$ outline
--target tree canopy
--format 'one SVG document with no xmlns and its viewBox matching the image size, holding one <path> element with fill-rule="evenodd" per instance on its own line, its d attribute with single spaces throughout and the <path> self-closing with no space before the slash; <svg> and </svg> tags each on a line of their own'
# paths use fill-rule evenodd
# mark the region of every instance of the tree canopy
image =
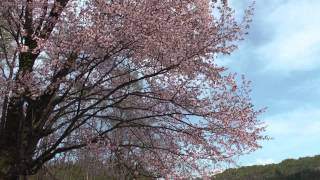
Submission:
<svg viewBox="0 0 320 180">
<path fill-rule="evenodd" d="M 21 0 L 1 0 L 0 5 L 0 61 L 0 111 L 1 115 L 0 130 L 0 179 L 17 179 L 21 176 L 35 174 L 46 162 L 67 157 L 65 161 L 74 161 L 83 150 L 92 154 L 109 168 L 117 166 L 125 169 L 134 176 L 141 175 L 157 177 L 178 178 L 188 177 L 196 172 L 202 175 L 209 173 L 221 162 L 231 162 L 233 157 L 259 148 L 258 141 L 265 138 L 261 134 L 264 129 L 257 117 L 260 111 L 255 110 L 249 96 L 249 82 L 243 78 L 241 83 L 237 83 L 235 74 L 226 74 L 226 68 L 215 63 L 216 56 L 220 54 L 230 54 L 235 50 L 237 41 L 242 39 L 247 30 L 252 12 L 252 8 L 248 8 L 242 22 L 237 22 L 233 11 L 226 0 L 216 1 L 202 0 Z"/>
</svg>

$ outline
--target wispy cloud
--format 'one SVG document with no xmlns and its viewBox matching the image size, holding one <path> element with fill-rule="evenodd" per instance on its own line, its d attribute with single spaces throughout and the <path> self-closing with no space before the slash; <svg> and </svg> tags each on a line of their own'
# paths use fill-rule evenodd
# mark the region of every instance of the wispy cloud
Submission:
<svg viewBox="0 0 320 180">
<path fill-rule="evenodd" d="M 230 56 L 221 58 L 218 62 L 229 67 L 231 72 L 237 72 L 240 74 L 245 74 L 247 78 L 253 81 L 252 87 L 253 89 L 252 98 L 256 107 L 268 107 L 267 111 L 259 118 L 268 125 L 266 133 L 275 139 L 268 141 L 263 141 L 261 149 L 246 156 L 240 157 L 239 161 L 241 165 L 263 164 L 270 162 L 277 162 L 289 158 L 296 158 L 306 156 L 312 156 L 320 153 L 320 145 L 317 143 L 320 138 L 320 52 L 320 0 L 260 0 L 256 2 L 256 9 L 249 35 L 245 40 L 241 42 L 238 50 Z M 242 1 L 232 0 L 236 10 L 241 11 L 249 4 L 247 0 Z"/>
<path fill-rule="evenodd" d="M 270 116 L 265 119 L 268 126 L 268 132 L 271 136 L 280 137 L 284 137 L 288 138 L 293 139 L 297 142 L 301 140 L 303 141 L 307 141 L 311 139 L 315 140 L 320 138 L 320 108 L 310 107 L 300 107 L 300 108 Z"/>
<path fill-rule="evenodd" d="M 312 107 L 308 107 L 304 106 L 306 107 L 302 107 L 273 115 L 269 115 L 264 118 L 264 120 L 268 126 L 267 129 L 267 134 L 274 139 L 262 142 L 262 149 L 255 152 L 246 156 L 240 158 L 241 165 L 268 164 L 273 163 L 277 163 L 285 159 L 290 158 L 295 158 L 307 156 L 312 156 L 319 153 L 320 149 L 319 145 L 317 143 L 320 138 L 320 108 Z"/>
<path fill-rule="evenodd" d="M 306 1 L 294 0 L 283 3 L 266 17 L 265 18 L 265 28 L 273 29 L 273 38 L 263 46 L 259 47 L 257 50 L 259 55 L 267 64 L 264 70 L 273 70 L 288 73 L 295 71 L 311 70 L 320 66 L 320 59 L 319 55 L 320 49 L 320 38 L 319 34 L 320 30 L 320 1 L 312 0 Z"/>
</svg>

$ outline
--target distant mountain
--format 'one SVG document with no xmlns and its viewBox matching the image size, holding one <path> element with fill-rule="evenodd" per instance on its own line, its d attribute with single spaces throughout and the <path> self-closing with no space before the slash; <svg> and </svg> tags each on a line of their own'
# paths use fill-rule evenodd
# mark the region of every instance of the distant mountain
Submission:
<svg viewBox="0 0 320 180">
<path fill-rule="evenodd" d="M 320 180 L 320 155 L 317 156 L 301 158 L 296 160 L 290 159 L 285 160 L 278 164 L 260 165 L 251 166 L 236 168 L 228 169 L 222 173 L 215 175 L 211 180 Z"/>
</svg>

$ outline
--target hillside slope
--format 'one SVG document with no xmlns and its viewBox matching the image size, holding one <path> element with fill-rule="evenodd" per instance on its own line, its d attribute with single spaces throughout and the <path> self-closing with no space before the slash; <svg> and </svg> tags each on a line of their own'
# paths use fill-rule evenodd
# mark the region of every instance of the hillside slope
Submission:
<svg viewBox="0 0 320 180">
<path fill-rule="evenodd" d="M 301 158 L 296 160 L 290 159 L 285 160 L 278 164 L 262 165 L 249 166 L 245 167 L 228 169 L 222 173 L 217 175 L 212 178 L 212 180 L 320 180 L 320 155 L 317 156 Z"/>
</svg>

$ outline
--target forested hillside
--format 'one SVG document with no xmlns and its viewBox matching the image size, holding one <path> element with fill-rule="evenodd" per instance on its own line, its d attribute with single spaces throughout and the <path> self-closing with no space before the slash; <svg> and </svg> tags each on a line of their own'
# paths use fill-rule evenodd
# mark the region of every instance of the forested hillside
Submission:
<svg viewBox="0 0 320 180">
<path fill-rule="evenodd" d="M 289 159 L 285 160 L 278 164 L 262 165 L 258 165 L 238 168 L 236 169 L 229 169 L 220 174 L 219 174 L 212 178 L 214 180 L 320 180 L 320 155 L 317 156 L 301 158 L 297 160 Z"/>
<path fill-rule="evenodd" d="M 278 164 L 263 165 L 259 165 L 251 166 L 229 169 L 218 175 L 212 177 L 212 180 L 320 180 L 320 155 L 317 156 L 301 158 L 296 160 L 290 159 L 285 160 Z M 103 167 L 88 166 L 83 163 L 78 163 L 74 164 L 68 164 L 52 166 L 42 170 L 37 175 L 30 178 L 31 180 L 50 179 L 54 180 L 55 179 L 84 180 L 91 179 L 89 180 L 121 179 L 134 179 L 131 175 L 124 172 L 122 177 L 111 177 L 107 172 L 103 170 Z M 154 178 L 136 177 L 140 180 L 153 179 Z"/>
<path fill-rule="evenodd" d="M 123 180 L 121 179 L 128 180 L 136 179 L 141 180 L 154 180 L 154 178 L 146 177 L 147 175 L 143 176 L 139 175 L 130 174 L 130 172 L 123 169 L 111 170 L 98 164 L 93 164 L 88 163 L 78 162 L 76 163 L 68 163 L 51 165 L 47 166 L 42 169 L 35 175 L 28 177 L 28 180 Z"/>
</svg>

